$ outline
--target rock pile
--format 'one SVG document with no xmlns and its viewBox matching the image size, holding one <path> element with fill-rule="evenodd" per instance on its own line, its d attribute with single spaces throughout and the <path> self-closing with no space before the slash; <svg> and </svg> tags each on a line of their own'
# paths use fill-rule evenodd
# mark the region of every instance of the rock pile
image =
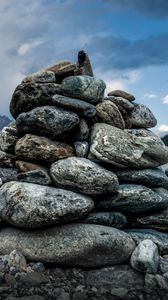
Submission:
<svg viewBox="0 0 168 300">
<path fill-rule="evenodd" d="M 16 248 L 30 261 L 37 261 L 67 266 L 90 268 L 110 266 L 130 261 L 131 265 L 134 269 L 144 273 L 168 272 L 168 268 L 160 267 L 160 264 L 168 266 L 167 258 L 160 259 L 159 255 L 168 255 L 168 180 L 167 173 L 159 166 L 168 163 L 168 149 L 159 137 L 149 129 L 155 126 L 157 122 L 152 112 L 144 105 L 136 103 L 133 95 L 119 90 L 111 91 L 106 98 L 104 94 L 106 86 L 103 81 L 94 77 L 91 65 L 87 55 L 84 51 L 80 51 L 78 57 L 78 63 L 62 62 L 26 77 L 14 92 L 10 106 L 10 112 L 16 120 L 7 127 L 3 128 L 0 138 L 0 175 L 1 179 L 0 200 L 0 216 L 2 220 L 2 228 L 0 232 L 0 255 L 6 255 Z"/>
</svg>

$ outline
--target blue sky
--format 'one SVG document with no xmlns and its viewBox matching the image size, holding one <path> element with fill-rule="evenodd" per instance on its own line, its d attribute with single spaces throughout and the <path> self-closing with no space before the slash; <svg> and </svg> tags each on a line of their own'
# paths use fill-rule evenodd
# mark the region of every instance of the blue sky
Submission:
<svg viewBox="0 0 168 300">
<path fill-rule="evenodd" d="M 26 75 L 59 60 L 68 59 L 75 63 L 78 50 L 83 49 L 87 50 L 90 56 L 94 70 L 95 76 L 103 78 L 107 85 L 107 91 L 119 88 L 133 93 L 136 97 L 136 101 L 146 104 L 153 112 L 158 120 L 158 124 L 155 131 L 162 135 L 168 132 L 168 0 L 19 0 L 15 1 L 11 0 L 0 0 L 0 7 L 0 83 L 0 115 L 4 114 L 10 116 L 9 111 L 9 105 L 11 97 L 15 87 L 22 79 Z"/>
</svg>

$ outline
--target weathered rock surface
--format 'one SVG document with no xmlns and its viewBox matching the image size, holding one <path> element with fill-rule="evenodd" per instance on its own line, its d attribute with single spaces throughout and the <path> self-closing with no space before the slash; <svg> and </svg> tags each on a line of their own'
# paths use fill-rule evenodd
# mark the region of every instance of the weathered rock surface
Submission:
<svg viewBox="0 0 168 300">
<path fill-rule="evenodd" d="M 32 163 L 26 161 L 16 160 L 15 164 L 16 168 L 18 168 L 21 173 L 23 173 L 36 170 L 44 170 L 42 169 L 47 170 L 45 169 L 49 170 L 48 169 L 38 164 Z"/>
<path fill-rule="evenodd" d="M 157 273 L 158 268 L 159 264 L 159 258 L 157 245 L 151 240 L 150 239 L 146 239 L 142 241 L 141 241 L 137 247 L 134 250 L 131 256 L 131 266 L 136 270 L 143 273 Z"/>
<path fill-rule="evenodd" d="M 138 128 L 136 127 L 143 128 L 151 128 L 156 126 L 157 122 L 157 121 L 153 114 L 149 108 L 142 104 L 134 104 L 134 108 L 130 113 L 130 120 L 132 128 Z"/>
<path fill-rule="evenodd" d="M 102 123 L 98 123 L 93 126 L 91 134 L 91 144 L 89 158 L 96 161 L 103 161 L 111 164 L 117 167 L 124 168 L 143 168 L 156 167 L 167 162 L 168 160 L 168 148 L 164 144 L 159 137 L 147 130 L 142 129 L 138 130 L 122 130 L 113 126 L 106 124 Z"/>
<path fill-rule="evenodd" d="M 58 136 L 67 132 L 74 128 L 79 122 L 79 118 L 77 114 L 76 113 L 51 106 L 43 106 L 34 109 L 29 112 L 24 113 L 20 114 L 16 120 L 16 125 L 18 129 L 19 133 L 23 134 L 30 133 L 49 137 L 53 139 L 54 139 Z"/>
<path fill-rule="evenodd" d="M 115 91 L 110 91 L 112 92 L 108 93 L 108 96 L 122 97 L 129 100 L 130 101 L 136 100 L 135 99 L 135 97 L 131 94 L 121 90 L 113 90 Z"/>
<path fill-rule="evenodd" d="M 2 219 L 13 225 L 20 227 L 26 228 L 30 228 L 41 227 L 48 225 L 63 223 L 78 219 L 86 215 L 89 211 L 93 209 L 94 203 L 92 199 L 88 197 L 68 191 L 63 190 L 54 188 L 30 183 L 16 182 L 12 181 L 3 185 L 0 190 L 0 196 L 1 200 L 0 205 L 0 215 Z"/>
<path fill-rule="evenodd" d="M 35 184 L 46 185 L 50 185 L 52 182 L 51 178 L 47 169 L 43 168 L 39 169 L 38 169 L 27 172 L 22 173 L 18 174 L 17 179 L 22 182 L 35 183 Z"/>
<path fill-rule="evenodd" d="M 160 257 L 160 262 L 159 267 L 162 274 L 167 273 L 168 271 L 168 257 L 166 256 L 162 256 L 164 257 Z"/>
<path fill-rule="evenodd" d="M 109 100 L 105 101 L 104 101 L 98 104 L 96 107 L 97 114 L 102 122 L 106 123 L 119 128 L 121 129 L 125 129 L 125 123 L 119 110 L 115 104 L 111 101 L 107 101 Z"/>
<path fill-rule="evenodd" d="M 85 119 L 81 118 L 79 123 L 77 127 L 75 129 L 73 133 L 74 133 L 73 135 L 73 139 L 76 141 L 82 141 L 86 140 L 89 136 L 89 131 L 90 133 L 88 125 Z"/>
<path fill-rule="evenodd" d="M 86 194 L 100 194 L 108 192 L 113 192 L 117 190 L 118 186 L 118 180 L 115 174 L 84 158 L 79 158 L 71 157 L 73 158 L 63 159 L 58 161 L 51 165 L 50 173 L 53 180 L 56 186 L 72 190 Z"/>
<path fill-rule="evenodd" d="M 109 209 L 130 213 L 139 213 L 148 211 L 152 210 L 163 209 L 167 207 L 168 207 L 168 196 L 166 197 L 162 197 L 161 195 L 146 187 L 141 185 L 127 184 L 124 184 L 120 185 L 117 191 L 116 195 L 110 195 L 102 196 L 101 199 L 97 205 L 98 209 L 105 209 L 103 210 Z"/>
<path fill-rule="evenodd" d="M 104 91 L 106 87 L 105 82 L 104 84 L 103 80 L 97 79 L 93 78 L 95 77 L 88 76 L 84 75 L 86 76 L 71 76 L 64 79 L 61 85 L 62 95 L 67 96 L 74 98 L 80 99 L 90 103 L 95 104 L 102 101 L 104 95 Z"/>
<path fill-rule="evenodd" d="M 40 70 L 40 71 L 33 73 L 29 75 L 25 78 L 23 79 L 22 83 L 34 82 L 37 83 L 54 83 L 56 82 L 55 73 L 51 71 Z"/>
<path fill-rule="evenodd" d="M 84 141 L 82 142 L 78 142 L 74 143 L 76 155 L 77 157 L 86 158 L 88 153 L 89 147 L 89 146 L 88 142 Z"/>
<path fill-rule="evenodd" d="M 55 83 L 46 83 L 42 84 L 32 82 L 26 83 L 18 85 L 14 92 L 10 105 L 10 111 L 13 117 L 17 119 L 18 115 L 24 112 L 27 112 L 31 110 L 36 107 L 41 106 L 48 105 L 52 105 L 52 97 L 54 94 L 58 94 L 61 92 L 60 89 L 60 85 L 59 85 Z"/>
<path fill-rule="evenodd" d="M 117 212 L 92 212 L 87 215 L 87 217 L 83 220 L 82 221 L 83 223 L 101 225 L 108 226 L 120 229 L 121 228 L 125 226 L 127 222 L 127 218 L 121 213 Z"/>
<path fill-rule="evenodd" d="M 18 141 L 15 147 L 15 152 L 17 156 L 17 158 L 19 158 L 32 161 L 43 161 L 48 163 L 52 163 L 60 159 L 61 159 L 69 157 L 74 156 L 74 151 L 72 147 L 70 145 L 63 143 L 53 141 L 47 138 L 29 134 L 26 134 L 25 136 Z"/>
<path fill-rule="evenodd" d="M 0 167 L 4 167 L 11 168 L 15 166 L 15 161 L 16 157 L 12 154 L 7 153 L 0 150 Z"/>
<path fill-rule="evenodd" d="M 134 108 L 134 104 L 132 103 L 128 100 L 124 98 L 120 97 L 108 96 L 110 97 L 106 97 L 105 96 L 104 101 L 110 101 L 115 104 L 118 108 L 120 110 L 122 108 L 127 109 L 125 110 L 129 112 L 132 111 Z"/>
<path fill-rule="evenodd" d="M 93 72 L 89 57 L 86 51 L 82 50 L 78 52 L 78 58 L 77 65 L 74 71 L 74 75 L 76 76 L 83 75 L 93 76 Z"/>
<path fill-rule="evenodd" d="M 152 187 L 163 187 L 168 189 L 168 177 L 166 176 L 164 171 L 160 168 L 153 168 L 155 169 L 150 169 L 132 170 L 128 170 L 116 171 L 116 173 L 118 177 L 120 182 L 134 183 L 143 184 Z"/>
<path fill-rule="evenodd" d="M 0 232 L 0 252 L 2 255 L 9 254 L 14 248 L 21 252 L 29 261 L 38 261 L 58 264 L 59 265 L 85 267 L 97 267 L 123 263 L 128 260 L 135 247 L 135 245 L 131 237 L 127 234 L 117 229 L 99 225 L 83 224 L 70 224 L 46 229 L 38 231 L 27 231 L 14 228 L 3 228 Z"/>
<path fill-rule="evenodd" d="M 18 172 L 19 171 L 15 168 L 4 168 L 0 167 L 0 183 L 1 183 L 0 185 L 6 182 L 14 180 L 17 180 Z"/>
<path fill-rule="evenodd" d="M 87 102 L 80 100 L 68 97 L 67 97 L 60 95 L 56 94 L 58 95 L 54 95 L 52 99 L 53 104 L 57 106 L 57 107 L 61 107 L 65 109 L 68 109 L 77 113 L 80 115 L 89 117 L 93 117 L 96 113 L 96 109 L 95 106 Z"/>
<path fill-rule="evenodd" d="M 3 151 L 9 153 L 14 154 L 14 150 L 17 140 L 18 142 L 19 137 L 17 129 L 15 125 L 15 123 L 12 123 L 2 129 L 0 133 L 0 147 L 1 151 Z"/>
</svg>

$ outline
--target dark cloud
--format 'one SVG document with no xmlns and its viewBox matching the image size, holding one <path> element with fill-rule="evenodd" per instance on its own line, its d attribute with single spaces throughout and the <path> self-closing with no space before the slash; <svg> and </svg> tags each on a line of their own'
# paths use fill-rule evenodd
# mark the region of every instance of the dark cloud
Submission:
<svg viewBox="0 0 168 300">
<path fill-rule="evenodd" d="M 155 17 L 160 18 L 168 18 L 168 1 L 166 0 L 101 0 L 104 2 L 108 2 L 114 5 L 125 9 L 129 9 L 132 8 L 141 13 L 144 14 Z"/>
</svg>

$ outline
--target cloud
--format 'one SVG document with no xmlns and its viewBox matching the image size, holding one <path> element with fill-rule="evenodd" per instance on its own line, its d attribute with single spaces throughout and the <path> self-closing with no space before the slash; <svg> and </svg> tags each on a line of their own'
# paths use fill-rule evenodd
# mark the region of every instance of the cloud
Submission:
<svg viewBox="0 0 168 300">
<path fill-rule="evenodd" d="M 123 9 L 130 10 L 131 8 L 144 15 L 145 13 L 145 15 L 157 18 L 168 18 L 168 1 L 166 0 L 103 0 L 103 2 L 108 2 L 112 4 L 114 6 L 116 6 Z"/>
<path fill-rule="evenodd" d="M 168 125 L 164 124 L 160 125 L 157 129 L 160 133 L 164 132 L 168 132 Z"/>
<path fill-rule="evenodd" d="M 143 98 L 146 99 L 144 98 L 151 99 L 156 99 L 157 97 L 157 95 L 155 94 L 151 94 L 147 93 L 145 94 L 144 94 Z"/>
<path fill-rule="evenodd" d="M 162 103 L 164 104 L 168 104 L 168 95 L 166 95 L 166 96 L 162 98 Z"/>
</svg>

